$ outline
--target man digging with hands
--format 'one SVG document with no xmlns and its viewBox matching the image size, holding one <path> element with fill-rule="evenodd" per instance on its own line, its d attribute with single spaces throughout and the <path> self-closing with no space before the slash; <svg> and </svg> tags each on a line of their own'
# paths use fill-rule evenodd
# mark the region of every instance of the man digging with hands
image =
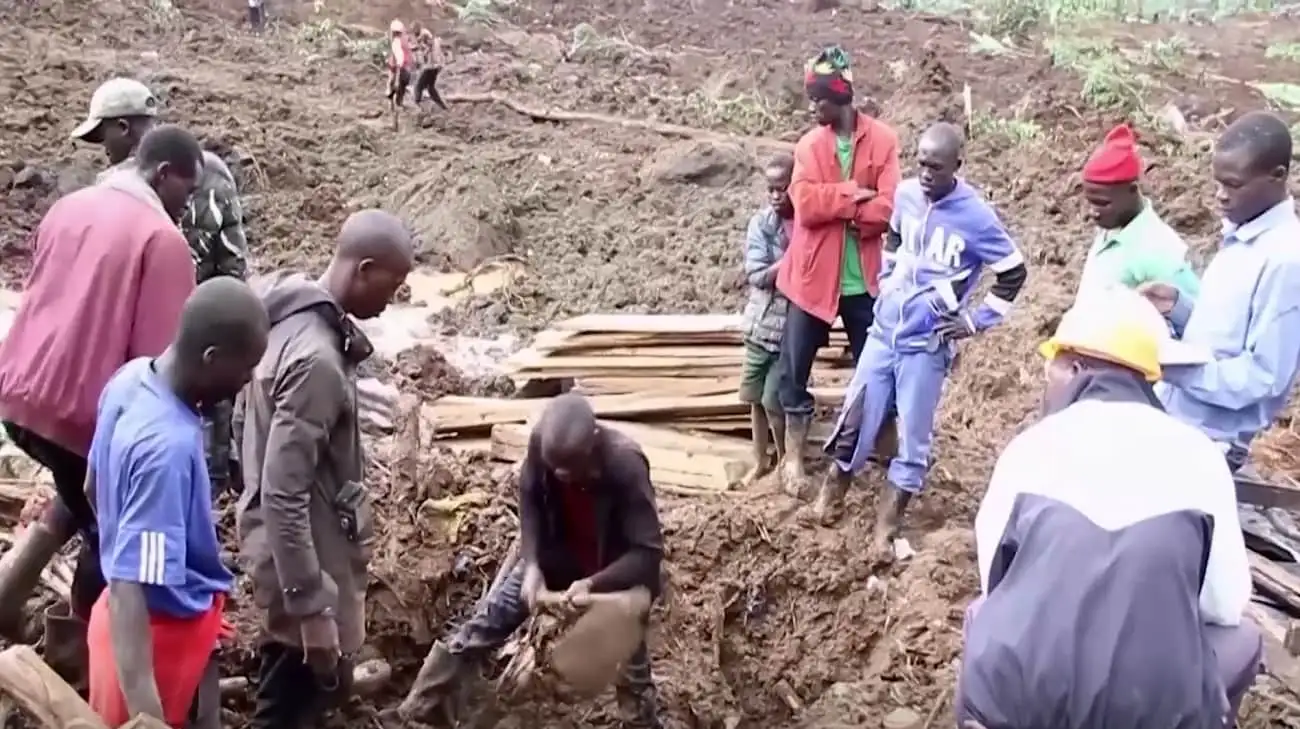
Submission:
<svg viewBox="0 0 1300 729">
<path fill-rule="evenodd" d="M 581 609 L 591 604 L 595 595 L 645 588 L 653 598 L 659 594 L 663 539 L 648 463 L 640 447 L 624 435 L 598 424 L 587 400 L 573 394 L 558 397 L 547 406 L 531 434 L 520 477 L 519 514 L 521 529 L 521 558 L 448 640 L 435 643 L 398 712 L 403 720 L 428 721 L 439 708 L 456 718 L 459 686 L 478 673 L 481 662 L 506 643 L 538 607 L 544 590 L 562 593 L 569 606 Z M 624 668 L 615 689 L 624 728 L 655 729 L 661 727 L 647 649 L 642 642 Z"/>
</svg>

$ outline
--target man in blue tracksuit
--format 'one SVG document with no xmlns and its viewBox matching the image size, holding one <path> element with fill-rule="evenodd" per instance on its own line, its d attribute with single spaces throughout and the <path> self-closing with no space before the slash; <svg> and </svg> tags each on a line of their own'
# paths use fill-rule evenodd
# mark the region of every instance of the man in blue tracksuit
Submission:
<svg viewBox="0 0 1300 729">
<path fill-rule="evenodd" d="M 891 412 L 897 410 L 899 451 L 888 466 L 889 487 L 878 505 L 875 545 L 882 552 L 895 537 L 910 497 L 921 490 L 928 467 L 935 413 L 955 350 L 955 341 L 987 329 L 1002 320 L 1027 278 L 1023 257 L 991 206 L 956 174 L 962 165 L 963 135 L 954 125 L 941 123 L 928 128 L 918 143 L 919 176 L 903 182 L 898 189 L 885 249 L 875 318 L 827 449 L 834 459 L 814 506 L 814 517 L 824 525 L 835 521 L 853 474 L 865 467 L 879 432 Z M 980 305 L 968 308 L 968 299 L 984 266 L 996 273 L 996 283 Z"/>
</svg>

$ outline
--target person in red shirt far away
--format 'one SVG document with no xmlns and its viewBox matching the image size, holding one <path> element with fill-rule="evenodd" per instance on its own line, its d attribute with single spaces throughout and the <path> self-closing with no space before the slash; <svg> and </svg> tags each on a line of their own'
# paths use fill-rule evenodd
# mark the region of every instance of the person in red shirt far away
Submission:
<svg viewBox="0 0 1300 729">
<path fill-rule="evenodd" d="M 796 144 L 794 170 L 789 192 L 795 211 L 790 243 L 778 273 L 776 287 L 790 302 L 781 348 L 780 402 L 786 423 L 782 477 L 787 493 L 797 496 L 806 490 L 807 479 L 802 458 L 815 402 L 807 387 L 816 351 L 828 343 L 829 330 L 837 315 L 843 322 L 855 363 L 865 344 L 873 316 L 883 241 L 893 211 L 893 198 L 901 176 L 898 153 L 898 137 L 893 129 L 854 108 L 852 77 L 848 55 L 837 46 L 824 50 L 806 66 L 805 86 L 818 127 L 804 135 Z"/>
<path fill-rule="evenodd" d="M 70 616 L 46 612 L 46 660 L 77 682 L 84 667 L 85 620 L 104 585 L 100 570 L 94 515 L 84 490 L 88 454 L 100 394 L 115 371 L 134 358 L 160 355 L 174 335 L 184 303 L 195 287 L 195 267 L 188 244 L 176 224 L 198 182 L 203 152 L 193 134 L 174 126 L 159 126 L 142 138 L 135 164 L 118 168 L 98 183 L 57 200 L 42 220 L 34 234 L 34 259 L 12 327 L 0 346 L 0 417 L 11 440 L 51 472 L 57 494 L 38 521 L 29 527 L 0 574 L 0 634 L 12 637 L 22 622 L 22 608 L 52 556 L 78 531 L 84 536 L 72 587 Z"/>
<path fill-rule="evenodd" d="M 390 50 L 387 61 L 388 73 L 388 98 L 395 107 L 401 107 L 411 80 L 411 73 L 415 60 L 406 35 L 406 28 L 402 21 L 395 19 L 390 23 Z"/>
<path fill-rule="evenodd" d="M 477 675 L 483 662 L 503 646 L 537 608 L 543 590 L 561 592 L 572 607 L 590 606 L 593 595 L 643 588 L 654 598 L 660 591 L 663 538 L 648 462 L 641 447 L 624 435 L 597 422 L 589 403 L 579 395 L 567 394 L 550 401 L 531 434 L 519 482 L 520 558 L 450 637 L 433 645 L 409 692 L 395 711 L 403 721 L 425 722 L 441 713 L 459 715 L 458 689 Z M 643 642 L 622 669 L 615 691 L 624 729 L 661 729 L 648 651 Z"/>
</svg>

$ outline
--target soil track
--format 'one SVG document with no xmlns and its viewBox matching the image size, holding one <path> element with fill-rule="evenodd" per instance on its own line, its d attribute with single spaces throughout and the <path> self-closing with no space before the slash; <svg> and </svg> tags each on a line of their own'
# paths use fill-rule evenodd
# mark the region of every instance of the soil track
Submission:
<svg viewBox="0 0 1300 729">
<path fill-rule="evenodd" d="M 787 498 L 763 492 L 710 500 L 664 497 L 671 590 L 656 614 L 656 670 L 670 727 L 861 725 L 901 706 L 945 720 L 963 607 L 978 587 L 968 524 L 998 449 L 1035 409 L 1040 368 L 1029 345 L 1048 331 L 1069 300 L 1089 235 L 1074 171 L 1117 114 L 1092 111 L 1080 100 L 1081 80 L 1031 43 L 1003 56 L 973 54 L 968 29 L 950 20 L 845 6 L 834 16 L 771 0 L 611 0 L 598 9 L 546 0 L 512 7 L 494 29 L 464 26 L 420 2 L 326 3 L 324 13 L 276 4 L 288 22 L 257 38 L 238 27 L 239 2 L 181 1 L 179 14 L 139 0 L 65 1 L 0 6 L 0 90 L 9 101 L 0 138 L 3 274 L 20 281 L 29 260 L 27 236 L 56 195 L 88 182 L 103 162 L 98 151 L 67 141 L 96 83 L 114 74 L 137 75 L 164 97 L 167 117 L 192 127 L 230 160 L 242 182 L 257 268 L 319 267 L 328 256 L 330 237 L 348 211 L 376 203 L 402 212 L 422 236 L 427 261 L 466 267 L 506 253 L 525 259 L 529 273 L 505 292 L 461 306 L 445 320 L 463 332 L 507 327 L 533 331 L 562 316 L 593 311 L 718 312 L 739 306 L 739 239 L 757 200 L 756 164 L 805 125 L 797 69 L 818 44 L 838 41 L 852 52 L 863 93 L 903 135 L 905 154 L 926 121 L 962 118 L 961 85 L 971 84 L 977 117 L 1031 122 L 1039 133 L 1020 137 L 977 123 L 966 174 L 998 203 L 1032 262 L 1031 282 L 1011 320 L 964 350 L 941 415 L 938 464 L 912 524 L 917 558 L 889 571 L 867 561 L 871 491 L 855 491 L 845 524 L 833 530 L 799 528 Z M 400 438 L 375 441 L 375 488 L 380 523 L 371 595 L 371 651 L 395 662 L 392 690 L 347 712 L 368 719 L 402 689 L 429 643 L 480 594 L 514 530 L 511 469 L 412 443 L 409 412 Z M 1269 38 L 1296 38 L 1297 23 L 1277 19 L 1268 24 L 1107 30 L 1117 46 L 1138 50 L 1155 40 L 1180 37 L 1178 63 L 1156 72 L 1149 108 L 1173 100 L 1220 125 L 1219 112 L 1261 104 L 1247 82 L 1287 80 L 1297 68 L 1264 58 Z M 539 112 L 517 113 L 500 104 L 461 101 L 447 115 L 404 115 L 400 135 L 389 130 L 373 34 L 337 23 L 383 28 L 393 16 L 434 21 L 454 55 L 445 86 L 461 99 L 490 91 Z M 1204 149 L 1145 127 L 1151 196 L 1205 257 L 1218 227 Z M 614 720 L 607 705 L 570 707 L 544 702 L 521 707 L 506 725 L 609 726 Z M 395 364 L 393 375 L 427 396 L 471 388 L 439 358 L 419 356 Z M 547 107 L 689 126 L 659 134 L 609 123 L 555 122 Z M 1273 726 L 1287 719 L 1266 690 L 1251 701 L 1246 726 Z M 249 669 L 247 651 L 232 655 L 231 671 Z M 796 716 L 788 697 L 813 706 Z"/>
</svg>

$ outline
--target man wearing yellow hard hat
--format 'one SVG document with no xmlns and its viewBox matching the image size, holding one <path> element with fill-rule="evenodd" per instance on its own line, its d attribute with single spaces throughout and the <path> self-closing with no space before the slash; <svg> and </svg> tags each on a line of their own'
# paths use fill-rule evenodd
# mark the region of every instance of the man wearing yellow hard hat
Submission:
<svg viewBox="0 0 1300 729">
<path fill-rule="evenodd" d="M 1009 729 L 1062 726 L 1084 729 L 1139 729 L 1152 726 L 1231 727 L 1239 703 L 1260 670 L 1260 631 L 1242 619 L 1251 595 L 1249 564 L 1237 513 L 1233 480 L 1219 448 L 1201 431 L 1166 414 L 1152 388 L 1164 365 L 1190 363 L 1203 355 L 1175 341 L 1155 308 L 1134 291 L 1111 290 L 1078 301 L 1040 350 L 1047 359 L 1044 418 L 1014 438 L 999 457 L 974 525 L 983 595 L 967 610 L 957 702 L 958 721 Z"/>
</svg>

